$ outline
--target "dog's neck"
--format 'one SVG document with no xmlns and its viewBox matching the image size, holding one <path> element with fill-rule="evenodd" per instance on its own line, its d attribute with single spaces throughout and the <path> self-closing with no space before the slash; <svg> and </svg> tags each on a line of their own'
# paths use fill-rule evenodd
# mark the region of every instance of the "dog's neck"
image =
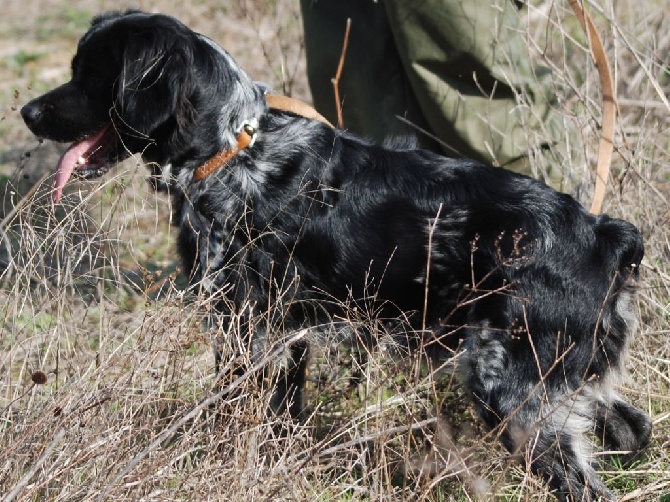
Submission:
<svg viewBox="0 0 670 502">
<path fill-rule="evenodd" d="M 243 123 L 238 129 L 236 137 L 236 146 L 224 148 L 206 162 L 198 167 L 194 173 L 193 180 L 197 182 L 203 180 L 224 166 L 234 158 L 239 152 L 248 147 L 252 147 L 256 137 L 258 125 L 258 119 L 254 118 L 243 122 Z M 267 94 L 265 97 L 267 105 L 271 109 L 288 112 L 308 119 L 321 121 L 331 127 L 333 127 L 331 123 L 320 114 L 311 106 L 299 100 L 284 96 Z"/>
<path fill-rule="evenodd" d="M 236 136 L 237 145 L 234 147 L 225 148 L 196 169 L 193 177 L 194 181 L 201 181 L 224 166 L 242 150 L 253 145 L 256 135 L 258 124 L 257 118 L 244 122 Z"/>
</svg>

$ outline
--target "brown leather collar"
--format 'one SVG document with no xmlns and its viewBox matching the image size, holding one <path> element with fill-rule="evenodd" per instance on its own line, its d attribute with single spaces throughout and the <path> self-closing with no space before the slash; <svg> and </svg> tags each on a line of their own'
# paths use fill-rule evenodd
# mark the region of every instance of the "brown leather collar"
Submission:
<svg viewBox="0 0 670 502">
<path fill-rule="evenodd" d="M 218 153 L 196 169 L 193 176 L 194 181 L 201 181 L 225 165 L 241 151 L 246 148 L 252 143 L 255 130 L 249 126 L 245 126 L 237 136 L 237 147 L 224 149 Z M 284 96 L 274 95 L 267 94 L 265 97 L 269 108 L 289 112 L 302 117 L 314 120 L 318 120 L 332 127 L 332 124 L 328 121 L 313 108 L 302 101 Z"/>
<path fill-rule="evenodd" d="M 226 164 L 242 150 L 248 146 L 252 141 L 252 135 L 244 127 L 241 132 L 237 135 L 237 146 L 234 148 L 227 148 L 222 150 L 203 164 L 196 168 L 193 179 L 196 181 L 201 181 Z"/>
</svg>

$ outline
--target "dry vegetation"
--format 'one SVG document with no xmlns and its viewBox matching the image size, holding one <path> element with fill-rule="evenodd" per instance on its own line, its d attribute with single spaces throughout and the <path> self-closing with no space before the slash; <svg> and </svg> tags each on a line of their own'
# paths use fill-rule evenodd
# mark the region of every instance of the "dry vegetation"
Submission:
<svg viewBox="0 0 670 502">
<path fill-rule="evenodd" d="M 189 293 L 178 270 L 169 220 L 169 202 L 147 189 L 138 159 L 132 159 L 97 184 L 75 184 L 63 207 L 53 208 L 48 199 L 49 182 L 38 184 L 54 168 L 60 146 L 37 142 L 22 125 L 17 109 L 30 98 L 67 79 L 69 58 L 92 13 L 131 5 L 126 1 L 5 0 L 0 25 L 0 344 L 0 492 L 9 500 L 137 499 L 298 500 L 551 500 L 543 485 L 508 458 L 491 433 L 481 429 L 450 374 L 437 376 L 411 361 L 392 362 L 377 354 L 365 358 L 347 349 L 328 347 L 314 355 L 309 390 L 313 415 L 301 426 L 272 427 L 264 421 L 266 394 L 243 379 L 216 380 L 207 334 L 198 328 L 208 302 Z M 670 37 L 665 0 L 598 0 L 588 4 L 603 32 L 617 82 L 621 116 L 617 129 L 615 161 L 605 209 L 640 226 L 647 242 L 640 301 L 643 327 L 631 350 L 630 378 L 621 391 L 653 417 L 655 429 L 650 449 L 631 469 L 605 463 L 602 477 L 625 500 L 670 500 L 670 205 L 670 105 Z M 282 91 L 309 100 L 305 78 L 299 14 L 296 0 L 255 1 L 249 0 L 175 2 L 139 0 L 139 7 L 170 13 L 222 43 L 255 79 L 267 81 Z M 566 2 L 544 2 L 532 4 L 527 32 L 532 57 L 551 65 L 567 128 L 580 133 L 590 157 L 596 150 L 599 121 L 598 78 L 585 50 L 585 40 Z M 225 384 L 234 387 L 233 399 L 216 399 Z M 583 177 L 590 175 L 579 165 L 568 165 Z"/>
</svg>

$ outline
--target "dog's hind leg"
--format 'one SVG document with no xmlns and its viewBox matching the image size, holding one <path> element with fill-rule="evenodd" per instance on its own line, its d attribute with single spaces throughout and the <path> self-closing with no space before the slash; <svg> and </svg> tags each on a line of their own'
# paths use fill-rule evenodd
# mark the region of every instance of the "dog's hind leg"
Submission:
<svg viewBox="0 0 670 502">
<path fill-rule="evenodd" d="M 591 463 L 591 445 L 585 434 L 593 428 L 593 402 L 589 397 L 560 394 L 544 405 L 550 410 L 548 414 L 539 419 L 526 444 L 526 458 L 531 471 L 540 474 L 548 480 L 551 487 L 556 490 L 555 494 L 559 500 L 581 501 L 616 500 L 613 494 L 609 491 L 595 471 Z M 516 423 L 513 416 L 509 422 Z"/>
<path fill-rule="evenodd" d="M 595 407 L 592 397 L 568 390 L 561 378 L 552 378 L 550 382 L 539 377 L 536 364 L 527 358 L 517 344 L 521 342 L 508 329 L 494 328 L 494 325 L 503 326 L 505 321 L 496 322 L 490 317 L 477 323 L 472 316 L 465 351 L 459 364 L 463 373 L 465 383 L 473 394 L 474 404 L 480 417 L 493 429 L 499 429 L 501 438 L 507 449 L 514 455 L 523 455 L 530 471 L 545 478 L 554 490 L 558 499 L 567 501 L 614 500 L 613 496 L 600 479 L 591 465 L 591 449 L 585 434 L 593 430 Z"/>
<path fill-rule="evenodd" d="M 546 479 L 558 500 L 573 501 L 616 500 L 613 495 L 602 482 L 591 464 L 591 445 L 587 440 L 585 434 L 593 429 L 593 404 L 590 398 L 559 393 L 548 398 L 541 384 L 528 396 L 520 396 L 519 389 L 499 388 L 485 400 L 479 399 L 477 406 L 479 413 L 491 426 L 500 428 L 502 442 L 511 453 L 522 456 L 530 471 Z"/>
<path fill-rule="evenodd" d="M 595 417 L 596 423 L 596 434 L 601 439 L 606 450 L 624 452 L 620 457 L 623 463 L 628 463 L 636 458 L 640 451 L 646 447 L 650 440 L 652 428 L 651 419 L 641 410 L 636 408 L 616 395 L 610 402 L 599 401 L 597 405 Z"/>
</svg>

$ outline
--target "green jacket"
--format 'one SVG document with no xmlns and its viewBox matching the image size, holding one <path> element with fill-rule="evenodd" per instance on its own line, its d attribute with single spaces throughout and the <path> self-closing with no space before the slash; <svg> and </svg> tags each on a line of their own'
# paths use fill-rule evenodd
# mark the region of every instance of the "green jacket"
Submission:
<svg viewBox="0 0 670 502">
<path fill-rule="evenodd" d="M 548 69 L 531 65 L 518 5 L 508 0 L 301 0 L 305 33 L 308 77 L 315 107 L 332 122 L 336 121 L 336 107 L 331 79 L 335 76 L 342 48 L 347 17 L 352 19 L 348 48 L 339 87 L 345 127 L 378 142 L 388 135 L 415 133 L 422 147 L 444 152 L 450 156 L 471 158 L 530 174 L 529 150 L 542 150 L 558 142 L 563 128 L 552 108 L 555 102 Z M 556 186 L 561 184 L 560 174 L 555 171 L 542 176 Z"/>
</svg>

